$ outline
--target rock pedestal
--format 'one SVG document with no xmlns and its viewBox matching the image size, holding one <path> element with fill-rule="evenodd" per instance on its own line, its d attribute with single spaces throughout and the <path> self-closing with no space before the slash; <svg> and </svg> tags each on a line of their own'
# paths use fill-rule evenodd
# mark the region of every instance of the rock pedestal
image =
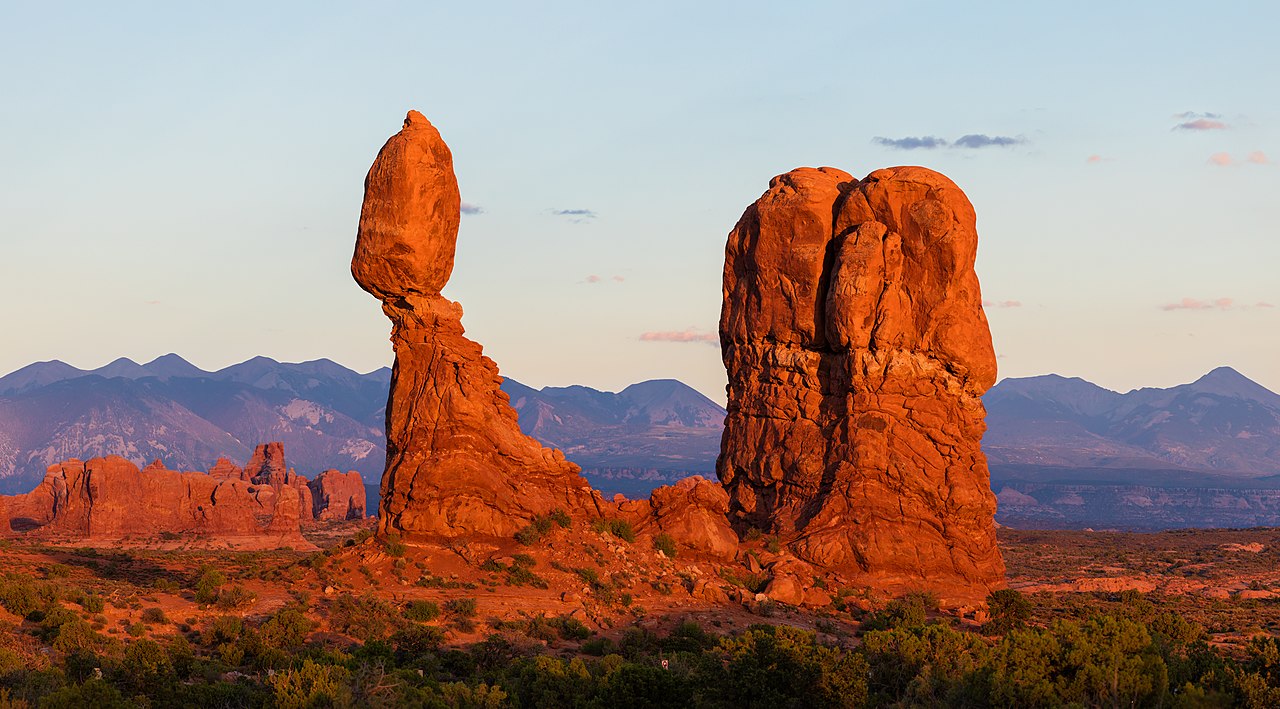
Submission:
<svg viewBox="0 0 1280 709">
<path fill-rule="evenodd" d="M 981 395 L 995 383 L 996 361 L 974 268 L 977 240 L 974 210 L 962 191 L 943 175 L 917 166 L 879 170 L 860 181 L 834 168 L 801 168 L 775 178 L 763 196 L 748 208 L 727 239 L 720 336 L 729 379 L 727 417 L 717 471 L 730 497 L 730 519 L 740 533 L 752 527 L 777 535 L 801 558 L 883 591 L 929 589 L 946 598 L 982 597 L 1004 583 L 1004 566 L 995 542 L 995 502 L 980 442 L 985 426 Z"/>
<path fill-rule="evenodd" d="M 464 337 L 461 306 L 440 295 L 452 271 L 460 213 L 460 197 L 449 150 L 436 129 L 419 113 L 410 111 L 401 131 L 387 141 L 369 170 L 351 270 L 359 286 L 380 299 L 393 325 L 392 338 L 396 356 L 387 411 L 387 465 L 381 484 L 380 532 L 399 534 L 408 541 L 476 535 L 510 537 L 534 517 L 560 508 L 575 516 L 599 516 L 598 496 L 559 451 L 547 449 L 520 431 L 496 365 L 482 354 L 481 346 Z"/>
</svg>

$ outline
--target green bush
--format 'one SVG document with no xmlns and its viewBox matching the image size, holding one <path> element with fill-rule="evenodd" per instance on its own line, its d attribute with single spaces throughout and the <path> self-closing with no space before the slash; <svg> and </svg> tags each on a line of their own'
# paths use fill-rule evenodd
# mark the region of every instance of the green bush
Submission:
<svg viewBox="0 0 1280 709">
<path fill-rule="evenodd" d="M 672 559 L 676 558 L 678 552 L 676 543 L 673 537 L 666 533 L 662 533 L 653 538 L 653 548 L 658 551 L 662 552 L 666 557 Z"/>
<path fill-rule="evenodd" d="M 597 532 L 610 534 L 617 538 L 630 543 L 635 542 L 636 536 L 633 527 L 628 521 L 617 518 L 603 518 L 595 520 L 592 524 L 592 529 Z"/>
<path fill-rule="evenodd" d="M 377 640 L 384 640 L 402 625 L 402 615 L 390 604 L 370 594 L 366 594 L 357 598 L 348 593 L 343 593 L 336 598 L 329 609 L 329 621 L 334 630 L 350 635 L 365 643 Z"/>
<path fill-rule="evenodd" d="M 407 553 L 407 547 L 402 541 L 398 534 L 393 532 L 386 534 L 382 541 L 384 549 L 389 556 L 397 558 L 402 557 Z"/>
<path fill-rule="evenodd" d="M 169 621 L 162 609 L 158 607 L 151 607 L 144 610 L 141 615 L 141 622 L 149 624 L 167 624 Z"/>
<path fill-rule="evenodd" d="M 348 706 L 353 702 L 349 685 L 350 672 L 343 667 L 332 665 L 320 665 L 307 658 L 300 667 L 277 673 L 266 680 L 273 692 L 274 706 L 284 709 L 302 709 L 310 707 L 335 707 Z"/>
<path fill-rule="evenodd" d="M 987 598 L 989 613 L 989 620 L 983 627 L 983 632 L 992 635 L 1002 635 L 1012 630 L 1025 628 L 1031 616 L 1032 605 L 1019 591 L 1011 589 L 1001 589 L 993 592 Z"/>
<path fill-rule="evenodd" d="M 446 615 L 453 619 L 466 619 L 473 618 L 477 612 L 477 599 L 468 597 L 448 599 L 444 604 L 443 609 Z"/>
<path fill-rule="evenodd" d="M 440 615 L 440 608 L 438 604 L 434 602 L 426 600 L 415 600 L 410 602 L 406 605 L 404 615 L 410 620 L 418 622 L 429 622 L 437 619 Z"/>
<path fill-rule="evenodd" d="M 218 600 L 219 591 L 227 580 L 224 574 L 219 570 L 207 567 L 202 567 L 194 589 L 196 602 L 203 605 L 212 604 Z"/>
</svg>

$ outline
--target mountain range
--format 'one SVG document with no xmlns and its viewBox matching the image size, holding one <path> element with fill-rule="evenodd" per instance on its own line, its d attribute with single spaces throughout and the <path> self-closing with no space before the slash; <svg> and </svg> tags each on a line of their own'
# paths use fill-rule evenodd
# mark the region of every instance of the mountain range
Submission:
<svg viewBox="0 0 1280 709">
<path fill-rule="evenodd" d="M 386 368 L 362 375 L 325 359 L 289 365 L 260 356 L 214 372 L 205 372 L 172 353 L 142 365 L 123 357 L 95 370 L 81 370 L 59 361 L 33 363 L 0 379 L 0 493 L 23 493 L 38 484 L 47 466 L 68 458 L 84 459 L 118 453 L 140 465 L 161 458 L 170 469 L 205 470 L 220 456 L 246 462 L 259 442 L 283 441 L 294 464 L 312 474 L 327 468 L 357 469 L 366 479 L 379 480 L 385 460 L 384 411 L 391 370 Z"/>
<path fill-rule="evenodd" d="M 1280 396 L 1226 366 L 1186 385 L 1117 393 L 1080 379 L 1051 375 L 1003 380 L 986 395 L 988 430 L 983 442 L 1000 502 L 999 521 L 1022 526 L 1145 527 L 1280 524 Z M 58 361 L 36 363 L 0 378 L 0 493 L 26 492 L 42 478 L 46 466 L 61 460 L 117 453 L 142 464 L 159 457 L 172 469 L 205 470 L 221 455 L 244 462 L 258 442 L 283 440 L 294 464 L 306 474 L 332 467 L 358 470 L 370 484 L 379 480 L 385 459 L 383 427 L 390 369 L 360 374 L 326 359 L 293 364 L 260 357 L 209 373 L 172 353 L 142 365 L 123 358 L 95 370 L 82 370 Z M 587 479 L 606 495 L 644 496 L 655 487 L 692 475 L 713 476 L 726 410 L 676 379 L 640 382 L 615 393 L 580 386 L 533 388 L 507 378 L 502 387 L 519 415 L 521 429 L 580 464 Z"/>
</svg>

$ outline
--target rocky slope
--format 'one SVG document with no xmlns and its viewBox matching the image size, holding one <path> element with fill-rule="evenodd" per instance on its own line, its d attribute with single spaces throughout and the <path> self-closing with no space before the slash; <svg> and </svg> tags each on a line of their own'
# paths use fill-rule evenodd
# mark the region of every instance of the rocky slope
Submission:
<svg viewBox="0 0 1280 709">
<path fill-rule="evenodd" d="M 974 212 L 965 195 L 946 177 L 920 167 L 878 170 L 861 181 L 832 168 L 801 168 L 775 178 L 764 195 L 747 209 L 727 240 L 720 332 L 723 356 L 729 377 L 729 403 L 718 473 L 730 495 L 730 517 L 741 532 L 753 527 L 778 535 L 805 561 L 838 570 L 862 585 L 884 589 L 926 586 L 947 598 L 982 597 L 1005 581 L 993 523 L 995 504 L 980 443 L 985 426 L 981 396 L 995 381 L 996 363 L 973 263 L 977 245 Z"/>
</svg>

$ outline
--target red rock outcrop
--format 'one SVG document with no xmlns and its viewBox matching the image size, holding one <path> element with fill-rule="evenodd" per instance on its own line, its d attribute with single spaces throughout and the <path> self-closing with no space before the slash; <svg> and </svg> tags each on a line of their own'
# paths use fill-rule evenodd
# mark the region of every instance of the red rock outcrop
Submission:
<svg viewBox="0 0 1280 709">
<path fill-rule="evenodd" d="M 451 275 L 460 216 L 460 197 L 449 150 L 436 129 L 417 111 L 409 111 L 402 130 L 387 141 L 368 172 L 351 270 L 358 285 L 381 300 L 384 312 L 393 323 L 392 339 L 396 356 L 387 411 L 387 465 L 381 484 L 380 532 L 397 532 L 408 541 L 475 535 L 510 536 L 535 516 L 560 508 L 573 515 L 599 516 L 598 497 L 560 451 L 547 449 L 520 431 L 494 362 L 483 355 L 480 345 L 464 337 L 461 306 L 439 294 Z"/>
<path fill-rule="evenodd" d="M 319 520 L 357 520 L 366 518 L 366 492 L 362 478 L 356 470 L 343 473 L 331 468 L 323 472 L 309 483 L 314 505 L 314 517 Z"/>
<path fill-rule="evenodd" d="M 290 487 L 296 490 L 301 499 L 300 518 L 305 521 L 313 520 L 313 502 L 312 493 L 305 478 L 296 474 L 294 470 L 287 467 L 282 442 L 270 442 L 258 445 L 243 472 L 243 476 L 255 485 L 270 488 L 271 492 L 258 490 L 258 500 L 270 514 L 274 514 L 275 501 L 284 487 Z"/>
<path fill-rule="evenodd" d="M 660 487 L 653 490 L 648 500 L 622 501 L 618 503 L 620 512 L 631 522 L 637 531 L 656 535 L 666 533 L 676 540 L 677 546 L 692 550 L 697 553 L 723 560 L 733 559 L 738 550 L 738 538 L 728 522 L 729 498 L 721 485 L 698 476 L 691 476 L 673 485 Z"/>
<path fill-rule="evenodd" d="M 974 268 L 977 240 L 974 210 L 963 192 L 943 175 L 920 167 L 880 169 L 860 181 L 839 170 L 802 168 L 774 178 L 765 194 L 746 210 L 727 242 L 720 337 L 729 378 L 727 419 L 717 471 L 730 496 L 730 519 L 741 532 L 752 526 L 777 535 L 801 558 L 863 584 L 889 591 L 926 587 L 951 600 L 979 599 L 1004 583 L 1004 566 L 995 542 L 995 502 L 980 442 L 985 426 L 981 395 L 995 383 L 996 362 Z"/>
<path fill-rule="evenodd" d="M 31 532 L 54 538 L 69 538 L 81 542 L 103 542 L 151 539 L 162 533 L 190 535 L 220 544 L 242 548 L 272 548 L 284 546 L 300 549 L 314 549 L 299 532 L 299 495 L 292 487 L 285 487 L 267 529 L 257 523 L 259 506 L 250 484 L 238 479 L 220 479 L 204 473 L 170 471 L 154 464 L 141 471 L 125 458 L 110 456 L 83 462 L 73 459 L 49 468 L 45 478 L 34 491 L 25 495 L 0 497 L 0 510 L 6 518 L 0 528 L 0 533 Z"/>
</svg>

